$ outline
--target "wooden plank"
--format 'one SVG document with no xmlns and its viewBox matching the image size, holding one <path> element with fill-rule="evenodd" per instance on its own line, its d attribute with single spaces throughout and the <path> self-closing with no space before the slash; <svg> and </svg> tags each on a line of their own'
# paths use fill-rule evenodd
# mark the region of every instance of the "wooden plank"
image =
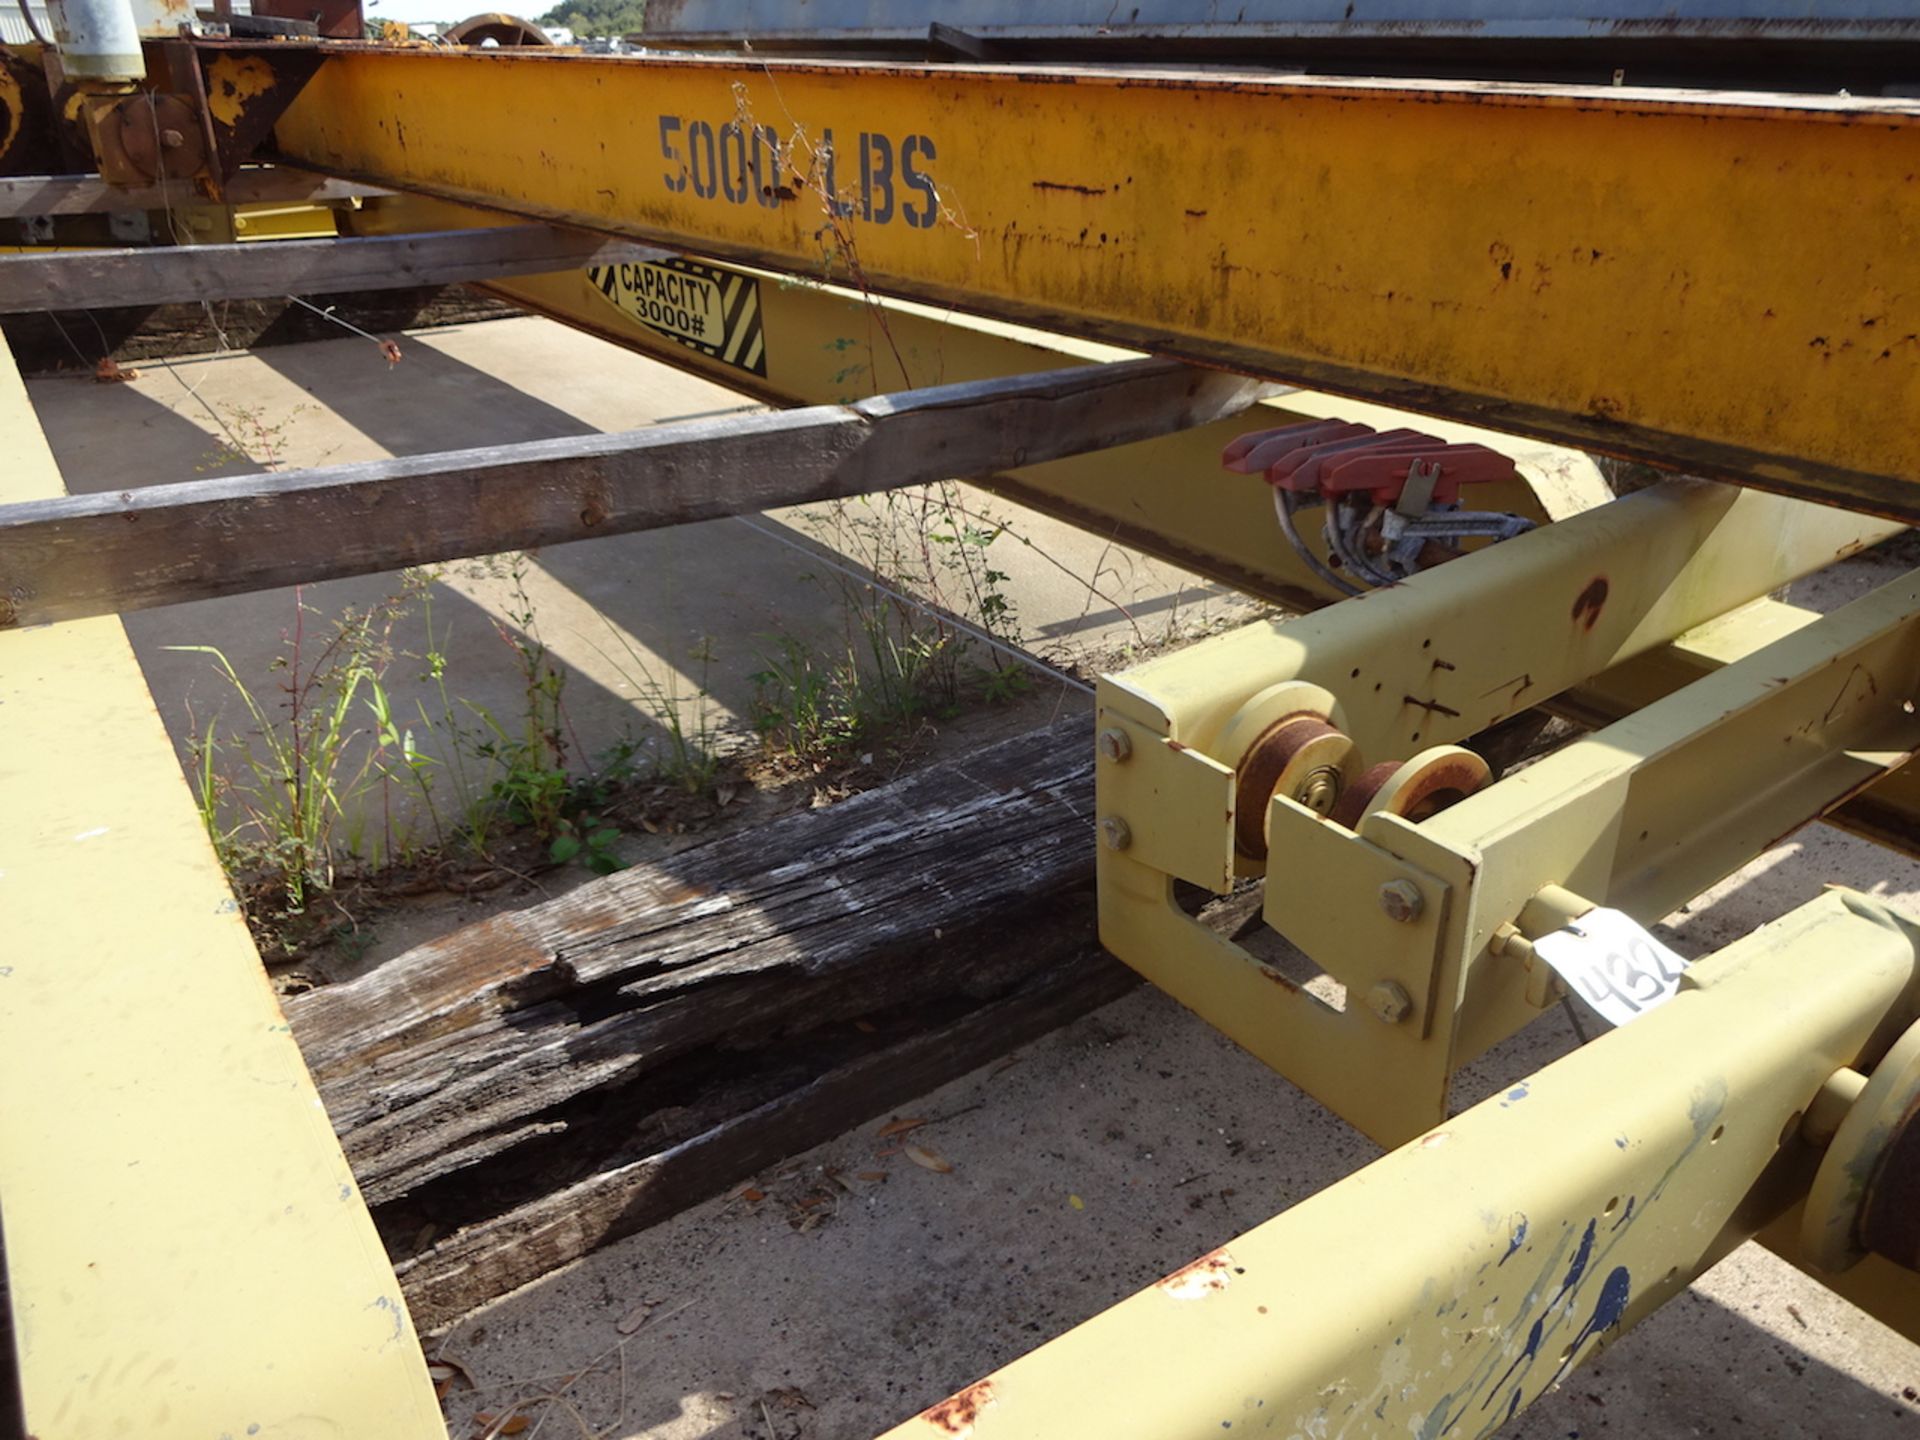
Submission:
<svg viewBox="0 0 1920 1440">
<path fill-rule="evenodd" d="M 0 177 L 0 218 L 157 210 L 214 204 L 188 181 L 142 187 L 114 186 L 96 174 Z M 394 194 L 389 189 L 294 168 L 276 167 L 246 167 L 226 183 L 227 204 L 271 203 L 317 204 Z"/>
<path fill-rule="evenodd" d="M 1082 715 L 925 770 L 892 785 L 594 882 L 549 903 L 494 917 L 422 946 L 354 981 L 293 999 L 288 1014 L 375 1215 L 399 1249 L 430 1223 L 447 1238 L 403 1262 L 403 1285 L 420 1324 L 430 1328 L 969 1069 L 1130 988 L 1133 976 L 1097 951 L 1092 900 L 1091 722 Z"/>
<path fill-rule="evenodd" d="M 295 472 L 209 479 L 0 507 L 0 627 L 108 613 L 681 523 L 993 471 L 1168 433 L 1236 413 L 1273 389 L 1264 383 L 1160 360 L 1140 360 L 886 395 L 854 404 L 694 421 L 619 434 L 565 438 Z"/>
<path fill-rule="evenodd" d="M 824 1026 L 951 992 L 959 982 L 1006 989 L 1046 945 L 1034 938 L 1071 890 L 1081 892 L 1068 939 L 1079 947 L 1092 943 L 1092 751 L 1089 721 L 1081 715 L 820 810 L 806 811 L 662 861 L 621 872 L 542 905 L 494 917 L 412 950 L 350 983 L 319 989 L 288 1003 L 289 1018 L 369 1203 L 389 1202 L 526 1141 L 526 1131 L 584 1093 L 639 1083 L 701 1046 Z M 1004 943 L 1013 925 L 1023 926 L 1019 947 Z"/>
<path fill-rule="evenodd" d="M 1111 1001 L 1141 983 L 1137 975 L 1091 945 L 1049 963 L 1037 963 L 1014 991 L 947 1024 L 930 1027 L 872 1055 L 848 1062 L 659 1152 L 600 1170 L 543 1198 L 462 1230 L 396 1267 L 415 1321 L 426 1334 L 441 1331 L 478 1306 L 741 1183 L 767 1167 L 878 1117 Z"/>
<path fill-rule="evenodd" d="M 249 938 L 120 621 L 102 618 L 0 636 L 0 1069 L 0 1199 L 15 1347 L 0 1364 L 0 1434 L 174 1440 L 304 1426 L 306 1432 L 421 1440 L 446 1433 L 393 1273 Z M 58 493 L 60 479 L 6 351 L 0 347 L 0 496 Z M 21 1416 L 6 1413 L 7 1377 L 16 1357 Z"/>
<path fill-rule="evenodd" d="M 87 308 L 391 288 L 484 279 L 654 258 L 661 252 L 631 242 L 543 225 L 516 225 L 397 236 L 73 251 L 0 257 L 0 313 Z"/>
<path fill-rule="evenodd" d="M 1080 715 L 935 766 L 885 787 L 597 881 L 548 903 L 493 917 L 417 948 L 358 979 L 291 1000 L 288 1015 L 360 1181 L 399 1257 L 403 1289 L 422 1328 L 441 1328 L 478 1305 L 950 1080 L 1125 992 L 1138 979 L 1098 950 L 1093 900 L 1092 721 Z M 1220 902 L 1200 918 L 1225 934 L 1259 911 L 1257 889 Z M 430 1225 L 446 1238 L 414 1254 L 414 1237 Z"/>
</svg>

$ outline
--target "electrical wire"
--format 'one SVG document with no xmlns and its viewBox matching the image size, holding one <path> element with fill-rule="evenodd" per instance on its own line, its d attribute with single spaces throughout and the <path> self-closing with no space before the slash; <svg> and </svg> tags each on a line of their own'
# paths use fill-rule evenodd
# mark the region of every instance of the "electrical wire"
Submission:
<svg viewBox="0 0 1920 1440">
<path fill-rule="evenodd" d="M 319 307 L 297 296 L 289 294 L 286 299 L 359 336 L 373 342 L 392 358 L 392 353 L 387 349 L 392 342 L 387 341 L 360 328 L 334 313 L 334 307 Z"/>
<path fill-rule="evenodd" d="M 18 7 L 34 40 L 44 47 L 51 49 L 57 48 L 51 40 L 41 31 L 29 5 L 29 0 L 17 0 Z"/>
<path fill-rule="evenodd" d="M 1294 492 L 1273 485 L 1274 505 L 1280 526 L 1286 538 L 1316 576 L 1340 593 L 1350 596 L 1356 596 L 1364 593 L 1334 571 L 1308 548 L 1298 530 L 1295 518 L 1297 498 Z"/>
</svg>

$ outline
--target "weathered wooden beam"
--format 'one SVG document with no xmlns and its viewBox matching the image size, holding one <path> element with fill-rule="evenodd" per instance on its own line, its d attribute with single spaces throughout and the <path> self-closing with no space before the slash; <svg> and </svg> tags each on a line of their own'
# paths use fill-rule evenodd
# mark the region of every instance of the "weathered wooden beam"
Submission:
<svg viewBox="0 0 1920 1440">
<path fill-rule="evenodd" d="M 556 439 L 291 472 L 200 480 L 0 507 L 0 628 L 128 610 L 683 523 L 957 477 L 970 477 L 1168 433 L 1234 414 L 1273 389 L 1262 381 L 1150 359 L 918 390 L 841 405 L 691 421 L 632 432 Z"/>
<path fill-rule="evenodd" d="M 396 236 L 68 251 L 0 257 L 0 313 L 88 308 L 377 289 L 485 279 L 647 259 L 661 252 L 635 243 L 544 225 L 513 225 Z"/>
<path fill-rule="evenodd" d="M 544 1196 L 463 1228 L 395 1267 L 415 1325 L 422 1333 L 440 1332 L 473 1309 L 618 1240 L 650 1227 L 818 1144 L 884 1115 L 1106 1004 L 1141 984 L 1139 977 L 1088 941 L 1037 960 L 1013 990 L 943 1023 L 932 1023 L 882 1049 L 846 1061 L 649 1154 L 604 1166 Z"/>
<path fill-rule="evenodd" d="M 389 189 L 294 168 L 276 167 L 246 167 L 226 183 L 226 202 L 213 202 L 186 180 L 143 187 L 118 186 L 91 174 L 0 177 L 0 218 L 101 213 L 138 210 L 160 210 L 191 205 L 269 203 L 313 204 L 393 194 Z"/>
<path fill-rule="evenodd" d="M 1135 977 L 1097 950 L 1092 893 L 1092 724 L 1082 715 L 926 769 L 888 786 L 617 874 L 523 911 L 497 915 L 393 959 L 360 978 L 291 999 L 286 1011 L 365 1196 L 394 1248 L 416 1323 L 428 1329 L 967 1071 L 1129 989 Z M 408 1255 L 427 1225 L 445 1238 Z"/>
<path fill-rule="evenodd" d="M 1138 978 L 1098 949 L 1093 898 L 1092 721 L 1079 715 L 940 764 L 822 810 L 809 810 L 606 878 L 524 911 L 500 914 L 418 947 L 354 980 L 292 998 L 286 1012 L 363 1192 L 392 1248 L 416 1324 L 434 1330 L 487 1301 L 924 1093 L 1128 991 Z M 1219 901 L 1199 918 L 1224 934 L 1260 914 L 1258 889 Z"/>
</svg>

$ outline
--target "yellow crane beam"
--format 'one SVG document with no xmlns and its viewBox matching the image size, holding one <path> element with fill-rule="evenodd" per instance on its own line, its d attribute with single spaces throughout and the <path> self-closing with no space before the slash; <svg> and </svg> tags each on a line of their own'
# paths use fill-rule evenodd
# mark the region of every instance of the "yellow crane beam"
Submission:
<svg viewBox="0 0 1920 1440">
<path fill-rule="evenodd" d="M 245 129 L 247 105 L 285 103 L 287 67 L 318 66 L 273 132 L 280 157 L 308 167 L 1081 334 L 1905 518 L 1920 517 L 1920 435 L 1908 422 L 1920 398 L 1920 103 L 1844 97 L 1735 95 L 1054 67 L 941 67 L 705 57 L 645 57 L 201 42 L 215 122 Z"/>
</svg>

